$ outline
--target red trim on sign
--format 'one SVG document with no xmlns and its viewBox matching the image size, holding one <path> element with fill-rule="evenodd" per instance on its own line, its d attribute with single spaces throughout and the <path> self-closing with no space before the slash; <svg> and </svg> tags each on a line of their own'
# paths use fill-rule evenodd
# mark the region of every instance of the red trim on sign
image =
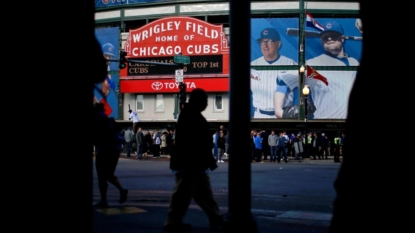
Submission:
<svg viewBox="0 0 415 233">
<path fill-rule="evenodd" d="M 120 80 L 120 92 L 123 93 L 176 93 L 180 90 L 178 89 L 179 83 L 176 83 L 174 79 L 168 79 L 156 80 Z M 201 88 L 208 92 L 229 92 L 229 78 L 227 77 L 225 78 L 202 78 L 184 79 L 184 82 L 187 86 L 187 93 L 196 88 Z"/>
</svg>

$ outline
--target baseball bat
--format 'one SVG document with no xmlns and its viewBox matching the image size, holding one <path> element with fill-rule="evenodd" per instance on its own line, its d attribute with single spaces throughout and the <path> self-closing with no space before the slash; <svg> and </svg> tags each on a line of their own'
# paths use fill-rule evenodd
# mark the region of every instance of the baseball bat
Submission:
<svg viewBox="0 0 415 233">
<path fill-rule="evenodd" d="M 128 112 L 131 113 L 132 111 L 130 107 L 130 104 L 128 104 L 129 110 Z M 127 118 L 130 120 L 132 118 Z"/>
<path fill-rule="evenodd" d="M 318 37 L 320 36 L 320 32 L 315 31 L 305 30 L 304 32 L 304 36 L 307 37 Z M 299 34 L 299 29 L 297 28 L 287 28 L 286 34 L 292 36 L 298 36 Z M 354 40 L 362 40 L 363 38 L 364 37 L 355 36 L 351 36 L 343 35 L 345 39 Z"/>
</svg>

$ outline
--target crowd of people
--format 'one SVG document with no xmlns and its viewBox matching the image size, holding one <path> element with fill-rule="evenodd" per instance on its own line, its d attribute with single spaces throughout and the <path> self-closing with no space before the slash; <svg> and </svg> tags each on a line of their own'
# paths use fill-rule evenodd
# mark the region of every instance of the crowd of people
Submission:
<svg viewBox="0 0 415 233">
<path fill-rule="evenodd" d="M 122 132 L 125 139 L 125 143 L 122 150 L 126 153 L 127 157 L 131 157 L 131 153 L 135 154 L 136 159 L 143 160 L 147 159 L 151 153 L 153 158 L 159 158 L 163 155 L 170 155 L 172 149 L 174 145 L 175 137 L 175 133 L 173 129 L 163 131 L 159 130 L 152 130 L 143 131 L 142 127 L 137 127 L 137 131 L 135 134 L 131 127 L 128 127 L 128 129 Z"/>
<path fill-rule="evenodd" d="M 334 162 L 341 162 L 340 158 L 342 155 L 342 147 L 345 136 L 344 133 L 338 132 L 329 136 L 322 132 L 307 132 L 307 139 L 304 134 L 284 131 L 268 130 L 263 129 L 261 130 L 251 130 L 251 149 L 252 162 L 262 163 L 266 161 L 277 163 L 283 162 L 287 163 L 290 159 L 302 162 L 303 158 L 309 158 L 313 160 L 322 159 L 328 159 L 328 156 L 333 156 Z M 144 130 L 139 126 L 135 135 L 130 126 L 127 130 L 123 131 L 125 139 L 125 143 L 122 150 L 129 158 L 133 153 L 137 159 L 148 159 L 150 154 L 155 158 L 160 158 L 161 155 L 169 156 L 175 143 L 175 131 L 171 129 L 169 130 Z M 212 154 L 218 163 L 225 163 L 225 160 L 229 158 L 229 131 L 225 130 L 223 124 L 212 134 Z"/>
<path fill-rule="evenodd" d="M 324 132 L 311 132 L 307 133 L 307 137 L 303 134 L 299 133 L 295 134 L 296 133 L 287 134 L 286 130 L 277 133 L 273 129 L 269 135 L 266 130 L 251 130 L 251 155 L 253 163 L 262 163 L 269 158 L 269 162 L 283 162 L 287 163 L 290 157 L 301 162 L 304 157 L 308 157 L 313 160 L 322 159 L 328 159 L 328 156 L 333 156 L 335 162 L 341 162 L 340 157 L 343 156 L 342 151 L 343 145 L 345 138 L 345 133 L 338 132 L 332 137 L 327 136 Z"/>
<path fill-rule="evenodd" d="M 124 135 L 125 141 L 122 147 L 122 152 L 126 153 L 126 157 L 132 157 L 131 154 L 134 154 L 137 159 L 147 159 L 149 154 L 153 155 L 152 158 L 160 158 L 160 155 L 170 155 L 175 143 L 175 131 L 171 129 L 165 130 L 148 130 L 144 131 L 142 127 L 138 127 L 136 133 L 133 132 L 132 127 L 128 127 L 127 130 L 123 130 L 122 133 Z M 219 129 L 213 133 L 212 155 L 214 156 L 218 163 L 224 163 L 223 159 L 227 159 L 229 156 L 229 131 L 222 130 L 224 129 L 222 124 Z"/>
</svg>

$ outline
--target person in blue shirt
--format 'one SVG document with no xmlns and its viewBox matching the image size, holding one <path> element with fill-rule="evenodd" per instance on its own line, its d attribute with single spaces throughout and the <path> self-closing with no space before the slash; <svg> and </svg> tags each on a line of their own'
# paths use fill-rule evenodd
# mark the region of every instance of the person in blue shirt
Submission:
<svg viewBox="0 0 415 233">
<path fill-rule="evenodd" d="M 257 134 L 254 140 L 255 148 L 255 154 L 256 162 L 260 163 L 264 163 L 261 160 L 262 156 L 262 152 L 263 148 L 262 143 L 263 143 L 263 139 L 260 132 L 257 132 Z"/>
<path fill-rule="evenodd" d="M 290 156 L 295 157 L 295 153 L 296 154 L 293 146 L 296 139 L 296 137 L 294 133 L 291 133 L 291 136 L 289 136 L 289 140 L 287 144 L 287 156 Z"/>
<path fill-rule="evenodd" d="M 219 160 L 218 149 L 218 140 L 221 132 L 223 132 L 224 126 L 222 125 L 220 125 L 219 130 L 215 132 L 215 133 L 213 137 L 213 153 L 216 160 Z"/>
<path fill-rule="evenodd" d="M 277 149 L 277 162 L 280 163 L 284 158 L 284 160 L 286 163 L 288 162 L 285 148 L 286 148 L 286 144 L 287 138 L 285 137 L 284 136 L 282 132 L 279 135 Z"/>
</svg>

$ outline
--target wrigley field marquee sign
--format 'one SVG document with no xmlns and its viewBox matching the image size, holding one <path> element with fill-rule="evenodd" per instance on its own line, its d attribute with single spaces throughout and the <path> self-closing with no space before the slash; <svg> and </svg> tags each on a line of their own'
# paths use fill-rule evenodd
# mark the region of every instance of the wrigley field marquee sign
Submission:
<svg viewBox="0 0 415 233">
<path fill-rule="evenodd" d="M 167 17 L 152 22 L 140 28 L 134 30 L 130 30 L 124 48 L 127 53 L 127 58 L 129 59 L 154 62 L 173 63 L 175 55 L 190 56 L 190 64 L 186 64 L 183 69 L 184 74 L 223 73 L 223 60 L 228 58 L 228 56 L 224 57 L 223 54 L 229 54 L 228 42 L 224 33 L 222 25 L 213 25 L 199 19 L 188 17 Z M 154 65 L 150 64 L 129 62 L 126 71 L 126 75 L 130 76 L 151 75 L 174 75 L 174 70 L 178 67 L 170 66 Z"/>
</svg>

